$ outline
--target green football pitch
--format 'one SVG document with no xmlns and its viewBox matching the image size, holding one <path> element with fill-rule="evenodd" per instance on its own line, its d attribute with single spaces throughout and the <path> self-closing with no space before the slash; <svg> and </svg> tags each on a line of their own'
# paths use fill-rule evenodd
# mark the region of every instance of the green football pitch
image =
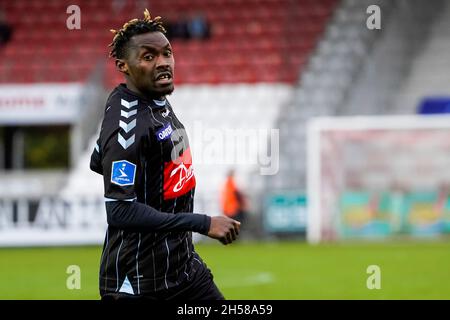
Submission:
<svg viewBox="0 0 450 320">
<path fill-rule="evenodd" d="M 301 242 L 290 242 L 238 243 L 228 246 L 213 243 L 197 244 L 196 249 L 212 270 L 217 284 L 221 289 L 227 299 L 433 299 L 450 299 L 450 241 L 434 242 L 422 242 L 345 243 L 312 246 Z M 97 284 L 98 266 L 102 247 L 27 248 L 10 248 L 0 249 L 0 299 L 99 299 Z M 80 289 L 68 289 L 66 283 L 69 276 L 67 270 L 72 264 L 80 267 Z M 368 289 L 366 280 L 373 275 L 367 272 L 367 267 L 375 264 L 379 268 L 381 289 Z"/>
</svg>

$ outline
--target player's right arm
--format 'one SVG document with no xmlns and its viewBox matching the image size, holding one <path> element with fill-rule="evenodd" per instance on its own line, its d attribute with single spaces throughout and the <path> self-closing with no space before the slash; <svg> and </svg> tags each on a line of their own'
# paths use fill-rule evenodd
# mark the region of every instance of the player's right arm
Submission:
<svg viewBox="0 0 450 320">
<path fill-rule="evenodd" d="M 181 213 L 173 214 L 160 211 L 148 205 L 136 202 L 124 201 L 111 201 L 106 202 L 107 220 L 108 224 L 114 227 L 123 229 L 146 230 L 155 232 L 168 231 L 180 232 L 183 231 L 192 231 L 207 235 L 211 224 L 211 217 L 206 215 L 189 213 Z"/>
<path fill-rule="evenodd" d="M 117 111 L 110 107 L 105 113 L 105 118 L 102 125 L 102 129 L 94 151 L 91 157 L 91 170 L 103 175 L 105 191 L 107 220 L 109 225 L 126 230 L 144 230 L 155 232 L 168 231 L 172 232 L 193 231 L 203 234 L 227 244 L 235 240 L 239 232 L 239 222 L 226 217 L 211 217 L 203 214 L 187 213 L 181 213 L 173 214 L 160 211 L 148 205 L 137 202 L 137 189 L 143 186 L 143 179 L 145 175 L 143 161 L 141 157 L 143 145 L 139 144 L 140 138 L 135 136 L 135 142 L 125 146 L 119 142 L 119 134 L 127 141 L 133 132 L 126 134 L 118 127 L 120 118 L 113 112 Z"/>
<path fill-rule="evenodd" d="M 147 230 L 155 232 L 162 231 L 172 231 L 176 232 L 185 231 L 192 231 L 197 232 L 218 240 L 224 244 L 232 243 L 238 236 L 241 223 L 225 216 L 219 216 L 211 217 L 203 214 L 187 213 L 182 213 L 172 214 L 159 211 L 152 207 L 138 202 L 120 201 L 111 201 L 106 203 L 107 219 L 109 225 L 122 229 Z"/>
</svg>

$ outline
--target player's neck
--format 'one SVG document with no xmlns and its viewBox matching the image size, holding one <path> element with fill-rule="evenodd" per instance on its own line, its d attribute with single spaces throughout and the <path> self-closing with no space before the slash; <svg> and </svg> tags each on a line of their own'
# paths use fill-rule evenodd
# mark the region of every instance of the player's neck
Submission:
<svg viewBox="0 0 450 320">
<path fill-rule="evenodd" d="M 150 100 L 162 101 L 160 102 L 165 101 L 165 95 L 157 95 L 147 94 L 142 92 L 137 88 L 131 82 L 127 81 L 126 84 L 127 89 L 134 93 L 137 96 L 145 100 L 152 101 Z"/>
</svg>

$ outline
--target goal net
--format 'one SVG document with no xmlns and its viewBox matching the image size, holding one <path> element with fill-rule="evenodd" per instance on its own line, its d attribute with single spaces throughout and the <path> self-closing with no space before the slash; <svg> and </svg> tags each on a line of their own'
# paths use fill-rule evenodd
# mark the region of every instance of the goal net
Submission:
<svg viewBox="0 0 450 320">
<path fill-rule="evenodd" d="M 309 242 L 331 241 L 355 238 L 387 238 L 399 235 L 414 237 L 438 237 L 450 233 L 450 116 L 373 116 L 369 117 L 334 117 L 313 119 L 308 123 L 307 154 L 308 220 L 307 237 Z"/>
</svg>

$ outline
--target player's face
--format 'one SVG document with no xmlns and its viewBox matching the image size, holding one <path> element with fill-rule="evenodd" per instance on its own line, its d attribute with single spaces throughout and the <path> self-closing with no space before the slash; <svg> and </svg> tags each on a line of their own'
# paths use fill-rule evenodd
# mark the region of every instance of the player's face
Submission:
<svg viewBox="0 0 450 320">
<path fill-rule="evenodd" d="M 127 65 L 129 82 L 142 94 L 156 98 L 172 93 L 174 89 L 173 79 L 174 65 L 174 59 L 171 46 L 167 38 L 160 32 L 151 32 L 134 36 L 130 39 L 128 56 L 124 63 Z"/>
</svg>

